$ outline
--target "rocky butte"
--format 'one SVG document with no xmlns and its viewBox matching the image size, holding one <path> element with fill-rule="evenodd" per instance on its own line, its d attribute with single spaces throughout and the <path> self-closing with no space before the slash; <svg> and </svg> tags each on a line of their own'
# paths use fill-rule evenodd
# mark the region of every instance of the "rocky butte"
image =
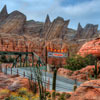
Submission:
<svg viewBox="0 0 100 100">
<path fill-rule="evenodd" d="M 98 25 L 88 24 L 83 28 L 82 27 L 79 23 L 77 30 L 72 29 L 68 28 L 68 23 L 69 25 L 70 20 L 64 20 L 63 18 L 59 17 L 58 17 L 51 22 L 48 14 L 45 21 L 46 22 L 42 22 L 31 20 L 26 21 L 26 16 L 22 13 L 18 11 L 14 11 L 8 14 L 6 4 L 2 10 L 1 9 L 0 16 L 0 50 L 7 51 L 21 51 L 26 52 L 26 47 L 28 51 L 37 53 L 40 57 L 43 57 L 45 53 L 45 47 L 48 46 L 52 47 L 54 49 L 69 49 L 72 53 L 73 54 L 77 52 L 79 50 L 83 43 L 84 43 L 91 38 L 94 38 L 99 36 L 98 27 Z M 58 64 L 60 59 L 61 62 L 63 59 L 63 62 L 61 63 L 65 64 L 66 60 L 66 58 L 62 58 L 62 59 L 57 58 L 56 63 Z M 50 65 L 53 59 L 54 58 L 49 58 L 48 61 L 49 64 L 50 62 Z"/>
</svg>

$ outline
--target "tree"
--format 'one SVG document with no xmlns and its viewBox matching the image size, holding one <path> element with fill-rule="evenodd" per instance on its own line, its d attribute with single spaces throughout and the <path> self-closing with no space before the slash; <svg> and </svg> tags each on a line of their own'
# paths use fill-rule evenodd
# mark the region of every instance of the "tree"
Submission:
<svg viewBox="0 0 100 100">
<path fill-rule="evenodd" d="M 76 70 L 80 70 L 82 68 L 86 67 L 88 65 L 94 65 L 95 63 L 96 57 L 92 55 L 87 55 L 86 57 L 78 56 L 80 55 L 76 55 L 71 57 L 70 57 L 66 60 L 67 62 L 67 66 L 66 64 L 65 68 L 75 71 Z"/>
</svg>

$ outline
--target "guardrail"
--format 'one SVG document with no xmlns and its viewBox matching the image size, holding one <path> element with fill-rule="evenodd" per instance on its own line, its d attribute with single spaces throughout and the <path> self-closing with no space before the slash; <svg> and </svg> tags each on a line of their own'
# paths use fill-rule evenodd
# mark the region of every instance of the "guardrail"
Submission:
<svg viewBox="0 0 100 100">
<path fill-rule="evenodd" d="M 24 70 L 23 72 L 19 71 L 20 70 L 16 68 L 16 70 L 12 70 L 15 68 L 3 68 L 2 70 L 5 74 L 16 75 L 20 75 L 21 77 L 25 77 L 36 82 L 39 80 L 34 76 L 34 73 L 30 73 L 30 75 L 28 75 Z M 64 81 L 62 81 L 60 82 L 64 82 L 65 81 L 66 83 L 63 85 L 62 83 L 62 85 L 59 83 L 56 84 L 56 87 L 57 91 L 61 91 L 62 89 L 63 92 L 67 92 L 68 88 L 72 88 L 73 91 L 73 87 L 75 83 L 76 84 L 79 86 L 77 83 L 77 80 L 72 80 L 73 81 L 72 85 L 71 82 L 71 79 L 69 83 L 66 82 L 65 80 L 63 80 L 63 77 L 62 80 Z M 50 77 L 51 79 L 52 77 L 53 76 L 49 77 L 45 82 L 43 78 L 42 80 L 43 86 L 47 86 L 45 87 L 50 90 L 50 85 L 52 87 L 52 81 L 50 81 Z M 71 85 L 70 87 L 66 88 L 67 86 L 67 84 Z M 58 81 L 61 80 L 61 79 L 58 75 L 59 80 L 58 78 Z M 51 88 L 51 89 L 52 89 L 53 88 Z"/>
</svg>

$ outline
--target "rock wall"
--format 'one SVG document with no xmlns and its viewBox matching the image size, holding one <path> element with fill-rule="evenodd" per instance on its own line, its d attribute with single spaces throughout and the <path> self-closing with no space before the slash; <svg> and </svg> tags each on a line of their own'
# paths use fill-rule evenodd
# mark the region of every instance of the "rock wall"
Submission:
<svg viewBox="0 0 100 100">
<path fill-rule="evenodd" d="M 24 34 L 26 34 L 36 36 L 40 36 L 43 30 L 43 23 L 34 21 L 35 20 L 29 20 L 31 21 L 26 21 L 24 25 Z"/>
<path fill-rule="evenodd" d="M 8 14 L 6 4 L 1 11 L 0 14 L 0 23 L 4 21 L 8 16 Z"/>
<path fill-rule="evenodd" d="M 64 19 L 60 17 L 57 17 L 52 23 L 48 29 L 45 35 L 45 39 L 48 40 L 46 39 L 51 40 L 54 38 L 63 38 L 64 36 L 63 35 L 68 32 L 66 31 L 67 29 L 67 25 L 68 27 L 69 19 L 68 21 L 64 21 Z"/>
<path fill-rule="evenodd" d="M 75 36 L 76 39 L 82 39 L 93 38 L 97 33 L 98 35 L 98 25 L 88 24 L 83 28 L 82 27 L 79 22 L 78 26 L 77 33 Z"/>
<path fill-rule="evenodd" d="M 83 29 L 79 23 L 77 33 L 75 30 L 71 29 L 68 28 L 69 20 L 64 20 L 63 18 L 59 17 L 58 17 L 52 22 L 51 22 L 48 14 L 45 21 L 45 23 L 41 22 L 33 21 L 35 20 L 26 21 L 26 16 L 20 12 L 18 11 L 13 11 L 12 13 L 8 14 L 6 6 L 4 6 L 4 7 L 0 13 L 0 50 L 7 51 L 18 51 L 26 52 L 26 51 L 30 52 L 34 52 L 38 54 L 38 55 L 43 57 L 45 52 L 44 50 L 47 43 L 52 43 L 52 47 L 54 45 L 55 48 L 57 49 L 59 45 L 60 50 L 61 49 L 62 49 L 61 45 L 65 45 L 65 42 L 68 47 L 71 47 L 71 49 L 69 49 L 71 52 L 76 53 L 76 47 L 81 47 L 80 45 L 84 43 L 85 42 L 80 43 L 80 41 L 78 42 L 73 40 L 75 39 L 79 40 L 80 39 L 86 38 L 90 38 L 97 35 L 97 33 L 98 25 L 94 25 L 90 24 L 86 25 L 85 29 L 84 27 Z M 65 57 L 64 59 L 57 58 L 55 61 L 55 59 L 51 58 L 48 58 L 50 65 L 53 61 L 54 60 L 54 62 L 58 63 L 59 61 L 64 63 L 64 65 L 66 61 Z M 62 42 L 60 41 L 59 43 L 59 40 L 62 40 Z M 73 46 L 75 44 L 75 49 Z M 70 46 L 71 43 L 72 46 Z M 73 47 L 73 50 L 72 48 Z"/>
<path fill-rule="evenodd" d="M 19 34 L 23 32 L 23 26 L 26 20 L 26 16 L 18 11 L 15 11 L 10 14 L 9 15 L 0 25 L 0 33 L 4 33 L 2 32 L 7 33 L 12 33 Z"/>
<path fill-rule="evenodd" d="M 96 38 L 98 39 L 95 39 L 85 43 L 80 49 L 78 53 L 79 55 L 84 56 L 91 54 L 98 56 L 100 56 L 100 38 Z"/>
</svg>

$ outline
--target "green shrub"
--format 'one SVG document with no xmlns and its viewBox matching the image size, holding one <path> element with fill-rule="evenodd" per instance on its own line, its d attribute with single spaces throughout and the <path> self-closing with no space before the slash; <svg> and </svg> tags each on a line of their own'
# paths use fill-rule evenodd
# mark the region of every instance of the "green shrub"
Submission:
<svg viewBox="0 0 100 100">
<path fill-rule="evenodd" d="M 59 94 L 57 91 L 56 96 L 60 96 L 60 92 Z"/>
<path fill-rule="evenodd" d="M 5 55 L 1 55 L 0 58 L 0 62 L 5 63 L 12 63 L 14 61 L 14 57 L 13 59 L 10 55 L 10 57 L 6 57 Z"/>
<path fill-rule="evenodd" d="M 48 96 L 50 93 L 51 92 L 46 92 L 46 96 Z"/>
<path fill-rule="evenodd" d="M 82 68 L 86 67 L 88 65 L 94 65 L 95 63 L 96 57 L 92 55 L 87 55 L 86 57 L 78 56 L 80 55 L 77 55 L 67 58 L 67 65 L 64 67 L 73 71 L 78 70 L 80 70 Z"/>
<path fill-rule="evenodd" d="M 75 91 L 77 89 L 77 85 L 74 85 L 73 87 L 73 91 Z"/>
<path fill-rule="evenodd" d="M 48 94 L 48 98 L 52 97 L 51 96 L 51 94 Z"/>
<path fill-rule="evenodd" d="M 62 93 L 59 98 L 58 100 L 66 100 L 66 93 Z"/>
<path fill-rule="evenodd" d="M 71 94 L 69 93 L 67 93 L 66 96 L 67 99 L 71 97 Z"/>
<path fill-rule="evenodd" d="M 14 57 L 13 59 L 10 55 L 10 57 L 8 57 L 8 63 L 10 63 L 14 62 Z"/>
<path fill-rule="evenodd" d="M 20 88 L 18 92 L 20 96 L 28 95 L 27 94 L 28 90 L 25 88 L 21 88 L 21 90 Z"/>
<path fill-rule="evenodd" d="M 52 92 L 52 97 L 55 97 L 55 92 Z"/>
<path fill-rule="evenodd" d="M 27 100 L 27 98 L 26 97 L 14 96 L 11 95 L 11 96 L 5 99 L 6 100 Z"/>
<path fill-rule="evenodd" d="M 0 62 L 7 63 L 8 62 L 6 56 L 5 55 L 1 55 L 0 60 Z"/>
</svg>

